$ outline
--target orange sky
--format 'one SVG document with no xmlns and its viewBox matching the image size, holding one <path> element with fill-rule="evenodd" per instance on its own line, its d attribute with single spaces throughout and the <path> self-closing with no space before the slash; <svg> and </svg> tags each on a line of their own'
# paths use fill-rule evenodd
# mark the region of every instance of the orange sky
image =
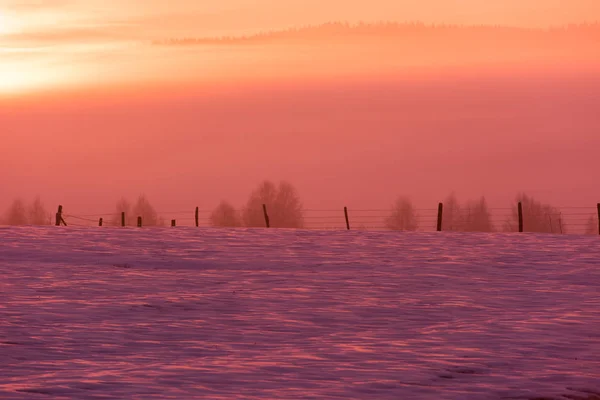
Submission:
<svg viewBox="0 0 600 400">
<path fill-rule="evenodd" d="M 216 61 L 213 55 L 188 57 L 180 52 L 175 55 L 150 50 L 144 47 L 151 40 L 188 36 L 235 35 L 333 21 L 422 21 L 426 23 L 481 24 L 539 27 L 600 20 L 600 3 L 596 0 L 511 0 L 495 1 L 473 0 L 379 0 L 360 1 L 330 0 L 227 0 L 216 2 L 188 0 L 131 0 L 126 2 L 114 0 L 0 0 L 0 95 L 29 92 L 43 89 L 105 82 L 168 81 L 173 77 L 174 64 L 192 66 L 195 75 L 207 75 L 223 69 L 225 64 Z"/>
<path fill-rule="evenodd" d="M 600 4 L 594 0 L 512 0 L 494 1 L 472 0 L 357 0 L 349 2 L 344 0 L 229 0 L 214 2 L 190 0 L 131 0 L 124 2 L 117 0 L 1 0 L 0 8 L 12 21 L 13 29 L 39 33 L 83 29 L 90 31 L 112 32 L 117 35 L 127 31 L 127 27 L 135 26 L 136 35 L 146 36 L 164 32 L 193 32 L 198 34 L 268 29 L 277 29 L 291 25 L 320 23 L 333 20 L 386 20 L 409 21 L 418 20 L 429 23 L 488 24 L 527 26 L 542 26 L 598 20 L 600 16 Z"/>
<path fill-rule="evenodd" d="M 559 43 L 523 35 L 524 47 L 510 47 L 520 42 L 519 32 L 492 44 L 472 33 L 466 45 L 450 40 L 450 45 L 433 37 L 400 43 L 369 39 L 341 43 L 322 40 L 295 47 L 284 41 L 269 47 L 153 47 L 152 40 L 220 35 L 237 35 L 331 21 L 422 21 L 426 23 L 487 24 L 532 27 L 600 21 L 600 0 L 368 0 L 224 0 L 219 2 L 171 0 L 0 0 L 0 183 L 4 195 L 0 199 L 0 212 L 13 197 L 41 194 L 52 204 L 61 202 L 72 207 L 110 208 L 119 196 L 149 193 L 159 208 L 201 206 L 210 208 L 223 197 L 238 204 L 261 178 L 288 179 L 297 184 L 309 206 L 386 206 L 399 194 L 413 195 L 417 201 L 433 205 L 452 189 L 469 198 L 485 194 L 502 207 L 521 189 L 564 203 L 596 202 L 600 195 L 585 182 L 597 180 L 599 174 L 586 168 L 594 159 L 598 128 L 594 106 L 599 86 L 597 76 L 599 36 L 567 39 Z M 395 178 L 406 184 L 389 188 Z M 521 155 L 515 166 L 514 151 Z"/>
</svg>

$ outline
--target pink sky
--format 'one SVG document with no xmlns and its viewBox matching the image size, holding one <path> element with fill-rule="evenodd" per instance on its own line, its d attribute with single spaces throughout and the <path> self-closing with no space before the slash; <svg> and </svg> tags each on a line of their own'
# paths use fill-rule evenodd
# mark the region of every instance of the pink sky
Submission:
<svg viewBox="0 0 600 400">
<path fill-rule="evenodd" d="M 420 21 L 427 23 L 504 25 L 522 27 L 543 27 L 573 23 L 594 22 L 600 20 L 600 3 L 595 0 L 520 0 L 488 1 L 476 0 L 375 0 L 367 1 L 319 0 L 230 0 L 217 2 L 138 0 L 124 2 L 113 0 L 66 0 L 26 1 L 4 0 L 0 5 L 0 95 L 29 93 L 52 88 L 77 87 L 108 83 L 121 85 L 136 82 L 172 81 L 184 64 L 196 74 L 213 77 L 214 73 L 237 64 L 237 60 L 224 67 L 223 58 L 209 54 L 189 56 L 180 52 L 175 55 L 148 49 L 148 41 L 176 37 L 193 37 L 246 34 L 335 21 L 347 21 L 353 23 L 360 21 Z M 183 71 L 189 80 L 190 71 Z"/>
<path fill-rule="evenodd" d="M 293 44 L 284 40 L 268 45 L 165 47 L 151 45 L 153 39 L 247 34 L 331 21 L 419 20 L 426 23 L 479 24 L 536 27 L 600 20 L 600 2 L 593 0 L 508 0 L 500 2 L 467 0 L 378 0 L 349 2 L 338 0 L 233 0 L 218 2 L 140 0 L 124 2 L 101 0 L 4 1 L 0 2 L 0 151 L 0 211 L 13 199 L 41 194 L 52 207 L 59 202 L 79 211 L 106 212 L 120 196 L 147 193 L 159 209 L 200 207 L 211 208 L 223 197 L 240 206 L 251 189 L 262 179 L 287 179 L 297 185 L 308 207 L 387 207 L 397 195 L 408 194 L 424 207 L 433 206 L 453 189 L 464 200 L 486 194 L 495 205 L 505 206 L 521 189 L 563 205 L 593 204 L 600 199 L 600 192 L 590 183 L 600 178 L 594 168 L 599 126 L 596 115 L 600 85 L 598 75 L 600 36 L 597 29 L 558 38 L 513 32 L 484 38 L 458 31 L 451 37 L 410 37 L 400 43 L 382 36 L 334 41 L 326 37 Z"/>
<path fill-rule="evenodd" d="M 363 21 L 387 20 L 406 21 L 418 20 L 428 23 L 478 24 L 524 26 L 546 26 L 597 20 L 600 15 L 600 4 L 594 0 L 574 0 L 567 2 L 560 0 L 513 0 L 493 1 L 471 0 L 359 0 L 350 2 L 343 0 L 230 0 L 215 2 L 188 0 L 130 0 L 126 2 L 115 0 L 50 0 L 38 1 L 4 0 L 1 5 L 3 13 L 11 19 L 13 28 L 28 32 L 45 32 L 81 28 L 87 29 L 110 28 L 115 32 L 119 31 L 118 27 L 129 24 L 136 26 L 137 35 L 151 35 L 165 31 L 174 32 L 184 31 L 199 34 L 284 28 L 290 25 L 316 24 L 334 20 Z"/>
</svg>

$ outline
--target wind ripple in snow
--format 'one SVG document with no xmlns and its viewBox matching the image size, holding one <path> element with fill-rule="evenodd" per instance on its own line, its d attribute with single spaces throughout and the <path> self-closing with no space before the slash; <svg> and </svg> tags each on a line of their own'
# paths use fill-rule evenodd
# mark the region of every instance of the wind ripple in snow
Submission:
<svg viewBox="0 0 600 400">
<path fill-rule="evenodd" d="M 359 398 L 380 399 L 490 399 L 577 398 L 598 400 L 600 389 L 600 241 L 599 237 L 499 234 L 321 232 L 284 230 L 0 228 L 0 355 L 0 397 L 4 399 L 65 398 L 185 399 L 190 398 L 230 399 L 236 396 L 251 399 Z"/>
</svg>

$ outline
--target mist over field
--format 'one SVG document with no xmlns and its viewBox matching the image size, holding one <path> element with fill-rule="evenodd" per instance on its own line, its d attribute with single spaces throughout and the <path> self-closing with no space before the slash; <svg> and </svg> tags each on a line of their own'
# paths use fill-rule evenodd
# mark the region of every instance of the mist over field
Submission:
<svg viewBox="0 0 600 400">
<path fill-rule="evenodd" d="M 452 192 L 465 202 L 485 197 L 491 208 L 513 208 L 517 194 L 524 192 L 557 207 L 594 206 L 600 199 L 600 191 L 592 184 L 600 174 L 594 167 L 599 141 L 597 111 L 600 89 L 599 24 L 583 24 L 546 28 L 530 28 L 383 23 L 369 24 L 331 23 L 320 25 L 238 36 L 193 36 L 156 38 L 116 50 L 92 50 L 107 57 L 95 58 L 93 66 L 81 63 L 84 52 L 72 53 L 72 36 L 49 37 L 54 57 L 72 58 L 71 71 L 95 71 L 95 78 L 71 87 L 76 81 L 62 81 L 63 90 L 0 97 L 0 125 L 3 135 L 0 210 L 6 210 L 14 200 L 41 197 L 52 210 L 60 203 L 73 213 L 94 214 L 113 210 L 116 199 L 147 195 L 158 211 L 215 208 L 223 199 L 240 208 L 250 191 L 264 179 L 291 182 L 300 193 L 305 209 L 389 208 L 400 195 L 410 198 L 416 208 L 433 208 Z M 36 36 L 12 35 L 12 42 L 26 50 L 8 56 L 31 64 L 44 55 L 28 47 Z M 118 70 L 121 81 L 112 80 L 111 73 Z"/>
<path fill-rule="evenodd" d="M 484 194 L 494 207 L 508 207 L 522 190 L 560 206 L 594 205 L 600 198 L 596 184 L 600 173 L 595 167 L 599 143 L 597 111 L 600 75 L 547 75 L 530 74 L 517 76 L 495 75 L 444 75 L 425 80 L 375 80 L 371 82 L 317 83 L 260 86 L 223 93 L 172 93 L 143 99 L 130 97 L 115 101 L 92 97 L 76 102 L 31 103 L 26 106 L 3 107 L 0 111 L 0 123 L 3 134 L 0 209 L 5 209 L 16 197 L 33 198 L 40 194 L 53 209 L 58 203 L 75 212 L 103 212 L 122 196 L 133 198 L 142 193 L 148 195 L 159 209 L 212 208 L 225 198 L 239 205 L 254 186 L 264 179 L 287 180 L 297 186 L 307 208 L 388 207 L 398 195 L 409 195 L 420 208 L 432 208 L 453 190 L 461 198 L 476 198 Z"/>
</svg>

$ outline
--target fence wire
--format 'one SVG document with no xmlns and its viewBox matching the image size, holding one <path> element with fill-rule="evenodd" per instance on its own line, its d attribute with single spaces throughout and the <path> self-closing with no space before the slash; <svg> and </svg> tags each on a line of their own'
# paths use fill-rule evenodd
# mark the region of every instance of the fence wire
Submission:
<svg viewBox="0 0 600 400">
<path fill-rule="evenodd" d="M 597 207 L 581 206 L 558 207 L 544 213 L 531 213 L 524 209 L 524 231 L 570 234 L 599 234 L 598 215 Z M 411 230 L 425 232 L 437 230 L 438 218 L 438 209 L 414 209 L 407 221 L 400 219 L 393 209 L 348 209 L 350 230 L 382 231 L 387 230 Z M 489 208 L 487 212 L 471 214 L 458 212 L 454 210 L 444 210 L 442 217 L 442 231 L 470 231 L 513 232 L 518 231 L 517 206 L 513 208 Z M 142 223 L 144 227 L 159 226 L 170 226 L 173 220 L 178 227 L 195 227 L 197 221 L 199 227 L 211 227 L 215 225 L 211 210 L 197 210 L 185 210 L 163 211 L 143 216 Z M 319 230 L 347 230 L 344 209 L 311 209 L 302 210 L 300 219 L 294 227 Z M 102 227 L 118 227 L 122 226 L 121 213 L 110 212 L 78 215 L 64 212 L 63 217 L 68 226 L 83 227 L 99 227 L 102 218 Z M 243 226 L 242 209 L 234 210 L 235 220 L 234 226 Z M 137 226 L 137 216 L 125 215 L 125 226 Z M 277 217 L 273 214 L 270 218 L 271 227 L 278 227 Z M 262 210 L 253 210 L 253 213 L 262 215 Z M 253 225 L 264 227 L 261 222 Z"/>
</svg>

